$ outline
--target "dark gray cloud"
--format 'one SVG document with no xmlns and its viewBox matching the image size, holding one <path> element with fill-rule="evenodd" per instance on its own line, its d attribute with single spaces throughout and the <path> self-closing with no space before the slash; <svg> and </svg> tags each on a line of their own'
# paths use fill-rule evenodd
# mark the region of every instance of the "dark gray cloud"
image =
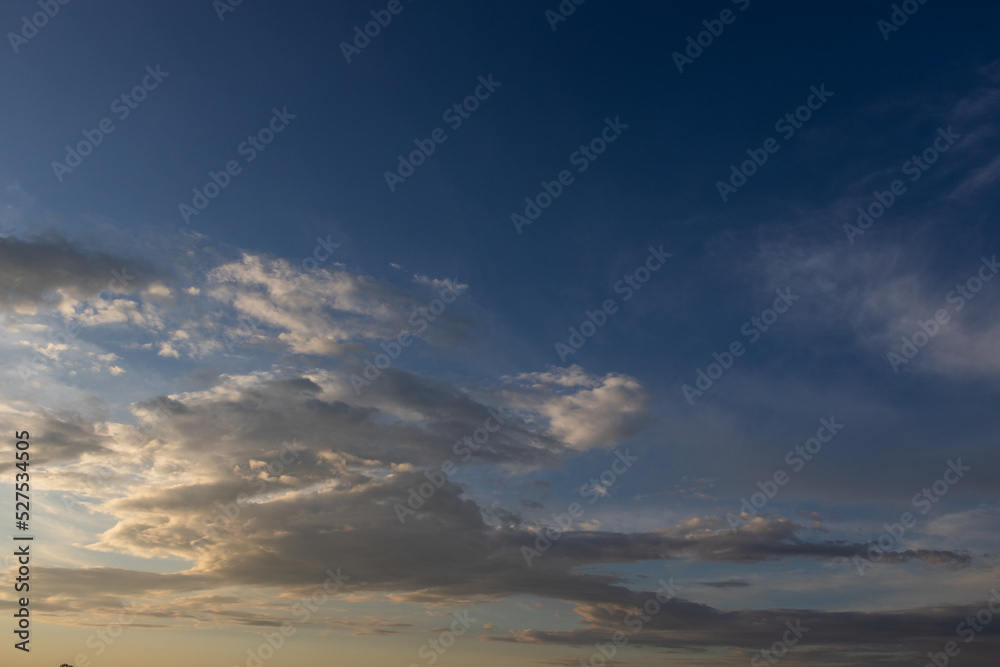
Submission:
<svg viewBox="0 0 1000 667">
<path fill-rule="evenodd" d="M 701 582 L 701 585 L 721 589 L 732 588 L 747 587 L 751 585 L 749 582 L 742 580 L 727 580 L 729 581 L 706 582 Z"/>
<path fill-rule="evenodd" d="M 0 428 L 5 433 L 28 431 L 29 436 L 28 441 L 33 445 L 30 454 L 32 464 L 43 465 L 51 465 L 76 461 L 88 455 L 98 455 L 103 456 L 112 454 L 108 447 L 113 441 L 111 437 L 99 432 L 99 423 L 75 413 L 41 410 L 29 416 L 21 415 L 16 417 L 8 414 L 0 415 Z M 0 461 L 0 472 L 12 469 L 16 462 L 13 456 Z"/>
<path fill-rule="evenodd" d="M 628 635 L 630 645 L 660 649 L 663 654 L 676 658 L 688 653 L 704 654 L 714 649 L 728 649 L 728 653 L 713 656 L 712 665 L 744 665 L 761 650 L 769 648 L 788 634 L 789 627 L 799 628 L 802 636 L 782 660 L 782 664 L 819 666 L 924 664 L 928 652 L 939 653 L 950 640 L 960 644 L 962 664 L 983 667 L 995 665 L 995 654 L 1000 645 L 1000 626 L 986 626 L 971 645 L 955 635 L 956 626 L 965 618 L 976 615 L 986 604 L 916 609 L 896 612 L 828 612 L 784 609 L 721 611 L 677 599 L 666 603 L 642 625 L 641 631 L 633 634 L 637 610 L 653 596 L 653 592 L 631 593 L 613 602 L 578 606 L 575 611 L 584 621 L 586 628 L 563 631 L 525 630 L 482 638 L 489 641 L 559 645 L 593 648 L 595 643 L 607 644 L 616 631 Z M 626 618 L 634 620 L 632 625 L 625 625 Z"/>
<path fill-rule="evenodd" d="M 317 456 L 328 451 L 385 465 L 404 464 L 439 467 L 445 460 L 461 463 L 515 463 L 519 465 L 552 465 L 567 446 L 544 429 L 509 413 L 501 430 L 490 435 L 488 446 L 471 452 L 468 462 L 453 450 L 457 442 L 470 437 L 490 418 L 491 405 L 484 405 L 451 385 L 391 369 L 370 391 L 369 404 L 350 403 L 348 396 L 327 396 L 313 380 L 302 377 L 257 382 L 239 391 L 181 401 L 164 397 L 136 402 L 133 407 L 138 414 L 170 414 L 156 422 L 156 432 L 175 450 L 202 450 L 204 441 L 213 443 L 213 451 L 237 458 L 265 457 L 283 441 L 297 440 L 309 451 L 304 456 L 319 466 L 312 474 L 325 474 Z M 338 383 L 347 379 L 338 375 Z"/>
<path fill-rule="evenodd" d="M 0 238 L 0 309 L 39 304 L 53 291 L 60 290 L 78 299 L 96 296 L 104 289 L 129 291 L 148 285 L 152 277 L 147 269 L 139 271 L 134 262 L 99 252 L 86 252 L 78 246 L 58 237 L 52 236 L 44 239 L 24 240 L 14 237 Z"/>
</svg>

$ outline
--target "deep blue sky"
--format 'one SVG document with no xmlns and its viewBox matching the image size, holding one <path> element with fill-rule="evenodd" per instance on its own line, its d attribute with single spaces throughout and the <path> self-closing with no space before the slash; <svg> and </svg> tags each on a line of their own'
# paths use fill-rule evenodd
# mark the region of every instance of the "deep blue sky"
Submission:
<svg viewBox="0 0 1000 667">
<path fill-rule="evenodd" d="M 204 1 L 161 6 L 68 4 L 18 55 L 3 62 L 11 96 L 4 110 L 3 172 L 56 212 L 98 214 L 172 230 L 182 223 L 176 206 L 230 158 L 243 137 L 265 125 L 273 106 L 286 107 L 299 118 L 192 226 L 199 231 L 253 249 L 292 257 L 303 253 L 305 240 L 337 224 L 365 265 L 397 264 L 464 278 L 524 336 L 548 339 L 563 331 L 564 313 L 576 313 L 637 260 L 651 242 L 677 249 L 676 268 L 664 291 L 691 291 L 677 279 L 699 272 L 699 250 L 719 229 L 754 230 L 763 215 L 793 216 L 797 203 L 840 195 L 848 183 L 919 146 L 935 127 L 903 101 L 930 85 L 936 93 L 917 102 L 931 111 L 970 84 L 976 67 L 985 65 L 995 37 L 982 2 L 950 8 L 925 7 L 886 43 L 873 25 L 886 9 L 869 3 L 834 7 L 752 4 L 719 38 L 681 76 L 669 55 L 726 3 L 636 7 L 587 2 L 554 32 L 540 15 L 544 6 L 519 3 L 441 7 L 411 4 L 348 66 L 336 47 L 372 9 L 364 3 L 338 3 L 337 7 L 273 5 L 247 0 L 221 22 Z M 835 96 L 791 143 L 726 206 L 719 200 L 713 183 L 744 150 L 773 135 L 773 121 L 805 101 L 810 86 L 825 83 Z M 513 233 L 510 212 L 565 167 L 570 152 L 597 133 L 606 116 L 621 116 L 631 128 L 523 237 Z M 490 73 L 504 84 L 409 181 L 390 194 L 381 175 L 414 140 L 443 125 L 441 112 L 474 89 L 477 76 Z M 77 171 L 58 184 L 49 163 L 108 112 L 109 101 L 141 80 L 145 66 L 159 64 L 171 75 Z M 836 237 L 836 230 L 799 224 L 798 234 Z M 4 7 L 6 22 L 14 23 L 30 2 Z M 660 331 L 678 318 L 665 314 L 654 327 Z M 726 284 L 700 284 L 717 297 Z M 670 336 L 670 345 L 686 345 L 690 337 Z"/>
</svg>

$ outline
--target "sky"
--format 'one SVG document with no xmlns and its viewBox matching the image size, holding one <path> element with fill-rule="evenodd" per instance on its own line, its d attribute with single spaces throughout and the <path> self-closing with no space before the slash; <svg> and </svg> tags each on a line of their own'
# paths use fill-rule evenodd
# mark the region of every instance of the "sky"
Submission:
<svg viewBox="0 0 1000 667">
<path fill-rule="evenodd" d="M 990 2 L 765 3 L 753 0 L 621 4 L 576 0 L 433 5 L 419 0 L 346 0 L 336 3 L 187 0 L 159 3 L 10 0 L 0 4 L 0 86 L 0 494 L 8 518 L 0 532 L 2 665 L 93 667 L 320 667 L 333 661 L 385 667 L 536 665 L 540 667 L 994 665 L 1000 642 L 1000 461 L 995 432 L 1000 383 L 1000 196 L 1000 6 Z"/>
</svg>

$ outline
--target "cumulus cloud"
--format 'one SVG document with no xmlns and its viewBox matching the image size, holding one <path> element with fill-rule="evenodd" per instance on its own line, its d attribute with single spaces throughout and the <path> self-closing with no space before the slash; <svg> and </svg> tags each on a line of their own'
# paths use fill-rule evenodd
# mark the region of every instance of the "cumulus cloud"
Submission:
<svg viewBox="0 0 1000 667">
<path fill-rule="evenodd" d="M 144 557 L 179 557 L 195 563 L 185 575 L 217 585 L 307 585 L 329 568 L 344 567 L 357 590 L 393 592 L 401 599 L 446 603 L 458 599 L 491 599 L 527 593 L 596 604 L 623 595 L 620 584 L 605 576 L 579 574 L 583 565 L 685 559 L 709 562 L 748 563 L 792 558 L 841 559 L 863 555 L 867 544 L 807 541 L 800 536 L 803 527 L 787 519 L 755 517 L 734 533 L 721 517 L 698 517 L 669 528 L 645 533 L 567 532 L 552 549 L 528 566 L 522 547 L 535 544 L 538 528 L 522 523 L 513 512 L 501 526 L 457 484 L 447 480 L 418 514 L 401 523 L 395 505 L 407 502 L 408 489 L 427 480 L 415 465 L 440 461 L 450 442 L 426 434 L 447 432 L 465 405 L 457 397 L 450 403 L 425 404 L 419 416 L 387 418 L 383 410 L 324 399 L 327 391 L 339 384 L 328 375 L 287 379 L 261 374 L 232 378 L 204 391 L 164 398 L 164 414 L 155 431 L 146 435 L 124 429 L 113 432 L 115 443 L 106 447 L 123 455 L 120 471 L 135 474 L 135 482 L 119 481 L 117 496 L 103 499 L 98 508 L 117 521 L 92 547 Z M 969 563 L 968 555 L 944 551 L 917 551 L 886 554 L 883 563 L 922 561 L 935 566 L 962 567 Z M 196 452 L 211 452 L 195 470 L 188 463 Z M 530 420 L 516 420 L 518 428 L 531 435 Z M 152 406 L 140 403 L 138 413 Z"/>
<path fill-rule="evenodd" d="M 575 365 L 568 368 L 552 368 L 545 372 L 525 373 L 509 378 L 517 388 L 505 390 L 502 395 L 518 406 L 536 406 L 537 411 L 546 419 L 554 435 L 574 449 L 583 450 L 607 446 L 637 433 L 650 424 L 647 406 L 648 398 L 647 392 L 635 378 L 617 374 L 600 377 L 585 372 L 580 366 Z"/>
<path fill-rule="evenodd" d="M 35 307 L 51 298 L 53 313 L 86 327 L 116 327 L 124 332 L 120 350 L 87 353 L 116 377 L 129 370 L 129 350 L 139 350 L 168 363 L 233 354 L 219 338 L 220 328 L 250 350 L 248 369 L 227 368 L 203 384 L 137 400 L 129 405 L 137 424 L 63 411 L 0 413 L 6 429 L 30 419 L 47 448 L 38 459 L 51 491 L 82 494 L 84 506 L 111 524 L 85 546 L 92 551 L 146 558 L 172 558 L 188 563 L 184 571 L 164 574 L 109 568 L 45 568 L 39 571 L 59 594 L 38 600 L 44 613 L 82 612 L 88 603 L 111 614 L 111 595 L 162 596 L 171 604 L 140 607 L 150 622 L 193 620 L 269 626 L 282 614 L 246 592 L 247 587 L 303 591 L 323 580 L 328 569 L 343 569 L 356 595 L 378 595 L 394 601 L 444 607 L 530 595 L 573 603 L 582 626 L 574 630 L 492 632 L 493 640 L 576 645 L 605 640 L 629 610 L 653 594 L 631 589 L 621 577 L 590 573 L 589 567 L 650 562 L 753 564 L 805 559 L 824 563 L 865 556 L 867 543 L 810 539 L 808 529 L 782 516 L 752 517 L 736 532 L 718 515 L 697 516 L 652 530 L 617 533 L 614 516 L 590 517 L 528 565 L 523 548 L 534 545 L 543 527 L 524 519 L 517 509 L 539 504 L 523 497 L 485 507 L 471 488 L 448 478 L 405 523 L 397 512 L 429 472 L 456 458 L 454 445 L 475 432 L 494 411 L 505 424 L 462 465 L 513 475 L 554 466 L 582 452 L 615 446 L 652 425 L 649 393 L 638 379 L 619 373 L 594 374 L 578 365 L 476 380 L 430 377 L 390 367 L 359 396 L 349 380 L 359 361 L 350 357 L 407 329 L 444 291 L 471 302 L 468 286 L 454 280 L 417 275 L 404 285 L 378 281 L 338 265 L 302 274 L 284 260 L 249 253 L 215 265 L 196 281 L 160 275 L 127 297 L 94 298 L 100 281 L 38 280 L 2 307 Z M 797 616 L 824 627 L 816 642 L 875 652 L 900 641 L 914 626 L 937 638 L 957 608 L 872 615 L 780 610 L 723 611 L 681 596 L 649 622 L 642 643 L 678 651 L 747 650 Z M 862 297 L 858 326 L 878 330 L 905 319 L 889 307 L 923 293 L 918 281 L 901 278 L 890 293 Z M 918 548 L 885 553 L 880 562 L 888 567 L 914 562 L 937 568 L 967 568 L 972 556 L 959 550 Z M 435 322 L 431 346 L 463 340 L 481 325 L 450 305 Z M 396 633 L 391 621 L 372 618 L 363 625 L 339 624 L 356 635 Z M 862 646 L 847 640 L 866 623 L 885 628 Z M 324 364 L 311 367 L 284 354 L 323 356 Z M 57 358 L 70 352 L 29 341 L 39 353 Z M 810 257 L 806 269 L 826 271 L 831 259 Z M 720 589 L 744 586 L 742 579 L 704 583 Z M 87 275 L 87 263 L 72 264 L 70 252 L 62 260 Z"/>
</svg>

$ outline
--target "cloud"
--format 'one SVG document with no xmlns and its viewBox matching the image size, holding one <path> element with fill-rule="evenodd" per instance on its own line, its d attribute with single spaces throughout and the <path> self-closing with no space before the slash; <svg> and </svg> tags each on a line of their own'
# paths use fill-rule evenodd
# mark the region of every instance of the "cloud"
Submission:
<svg viewBox="0 0 1000 667">
<path fill-rule="evenodd" d="M 706 582 L 702 582 L 701 585 L 720 589 L 733 588 L 746 587 L 750 586 L 749 582 L 742 580 L 727 580 L 729 581 Z"/>
<path fill-rule="evenodd" d="M 19 313 L 32 314 L 41 306 L 47 305 L 66 309 L 87 298 L 95 297 L 103 290 L 132 289 L 146 285 L 149 277 L 135 276 L 130 280 L 126 260 L 97 252 L 86 252 L 62 238 L 49 235 L 43 238 L 24 240 L 11 236 L 0 238 L 0 310 L 11 310 Z"/>
<path fill-rule="evenodd" d="M 754 563 L 801 557 L 828 561 L 862 555 L 868 545 L 835 541 L 811 542 L 800 537 L 802 527 L 786 518 L 752 518 L 734 534 L 721 516 L 692 518 L 670 528 L 638 533 L 570 531 L 528 568 L 521 548 L 536 543 L 537 531 L 511 511 L 499 524 L 456 483 L 447 479 L 417 514 L 401 525 L 395 505 L 407 503 L 409 489 L 427 481 L 422 469 L 440 467 L 458 436 L 483 420 L 488 408 L 457 387 L 400 373 L 388 391 L 374 394 L 375 405 L 351 405 L 342 374 L 318 370 L 308 375 L 282 378 L 270 373 L 226 377 L 210 388 L 137 403 L 133 409 L 141 418 L 162 410 L 152 431 L 80 419 L 56 421 L 73 445 L 63 458 L 74 462 L 53 480 L 70 487 L 92 461 L 115 456 L 113 492 L 95 497 L 92 507 L 115 520 L 90 548 L 142 557 L 176 557 L 195 564 L 187 573 L 218 585 L 308 585 L 329 568 L 344 567 L 355 590 L 394 592 L 401 598 L 425 603 L 529 594 L 596 603 L 618 596 L 619 586 L 607 577 L 577 573 L 585 565 L 685 559 L 703 562 Z M 539 401 L 533 414 L 521 406 L 494 405 L 509 416 L 510 438 L 497 438 L 493 452 L 478 463 L 500 463 L 527 455 L 537 465 L 552 465 L 569 447 L 546 429 L 547 402 Z M 941 567 L 967 567 L 969 555 L 948 551 L 917 550 L 886 554 L 880 563 L 902 563 L 914 560 Z M 532 378 L 531 392 L 589 390 L 609 384 L 608 378 L 582 376 L 569 385 Z M 55 427 L 41 430 L 51 441 L 59 442 Z M 514 397 L 524 386 L 504 390 Z"/>
<path fill-rule="evenodd" d="M 587 373 L 579 366 L 575 365 L 568 368 L 553 368 L 545 372 L 524 373 L 508 379 L 519 388 L 507 390 L 502 394 L 516 406 L 537 406 L 537 410 L 546 418 L 554 435 L 576 450 L 585 450 L 607 446 L 638 433 L 650 424 L 650 416 L 647 410 L 648 395 L 636 378 L 611 373 L 602 378 Z"/>
<path fill-rule="evenodd" d="M 743 664 L 787 635 L 789 627 L 797 628 L 802 638 L 785 660 L 805 660 L 809 665 L 895 664 L 925 660 L 928 652 L 940 652 L 945 642 L 955 640 L 954 625 L 983 608 L 983 604 L 919 609 L 886 613 L 824 612 L 809 610 L 752 610 L 722 611 L 676 598 L 660 605 L 652 592 L 626 592 L 613 602 L 578 605 L 574 610 L 587 627 L 581 629 L 540 631 L 531 629 L 510 630 L 507 635 L 483 636 L 488 641 L 591 647 L 609 642 L 616 631 L 627 635 L 629 645 L 665 649 L 667 654 L 705 653 L 714 649 L 712 664 L 732 665 Z M 1000 641 L 1000 629 L 988 625 L 973 645 L 962 645 L 963 662 L 985 667 Z M 640 615 L 644 605 L 651 599 L 657 604 L 648 608 L 658 611 Z M 646 619 L 638 634 L 633 634 L 639 617 Z M 728 655 L 719 654 L 719 649 L 729 649 Z"/>
<path fill-rule="evenodd" d="M 127 298 L 94 299 L 68 288 L 52 311 L 85 327 L 117 327 L 132 335 L 117 352 L 90 353 L 112 372 L 129 369 L 128 344 L 157 352 L 161 364 L 211 356 L 221 367 L 217 377 L 130 404 L 137 426 L 120 423 L 107 414 L 84 416 L 66 411 L 0 415 L 9 428 L 30 417 L 48 450 L 38 461 L 52 492 L 81 493 L 84 507 L 111 525 L 85 545 L 93 551 L 140 558 L 178 558 L 190 565 L 182 572 L 159 574 L 112 568 L 51 568 L 40 571 L 60 594 L 41 598 L 40 604 L 77 610 L 117 594 L 160 596 L 184 601 L 144 608 L 147 617 L 273 626 L 284 612 L 256 599 L 246 589 L 301 591 L 317 585 L 329 569 L 343 568 L 353 594 L 384 596 L 394 602 L 443 607 L 531 595 L 574 604 L 581 628 L 544 631 L 520 627 L 493 640 L 574 646 L 607 640 L 630 610 L 652 594 L 630 589 L 623 577 L 594 573 L 593 567 L 666 561 L 676 564 L 772 564 L 802 559 L 826 564 L 864 556 L 869 544 L 843 540 L 815 540 L 807 528 L 780 515 L 752 517 L 735 533 L 720 515 L 699 515 L 643 531 L 621 532 L 622 519 L 610 512 L 567 532 L 528 566 L 522 548 L 536 544 L 541 529 L 516 510 L 539 502 L 515 497 L 489 504 L 468 481 L 482 470 L 511 476 L 554 467 L 581 452 L 616 446 L 654 423 L 647 390 L 638 379 L 621 373 L 592 374 L 580 366 L 473 379 L 459 374 L 434 378 L 392 367 L 359 396 L 349 382 L 360 355 L 409 326 L 411 316 L 447 288 L 472 303 L 467 285 L 419 275 L 403 286 L 375 280 L 337 265 L 301 275 L 286 261 L 250 253 L 214 265 L 190 287 L 178 277 L 163 276 Z M 832 661 L 848 649 L 869 657 L 909 639 L 914 627 L 928 641 L 948 636 L 952 615 L 969 609 L 960 607 L 875 614 L 778 609 L 726 610 L 679 598 L 651 620 L 638 643 L 683 652 L 760 647 L 786 622 L 799 618 L 823 628 L 810 635 Z M 763 248 L 773 275 L 805 277 L 812 294 L 831 294 L 839 279 L 856 290 L 819 308 L 846 317 L 866 350 L 905 324 L 915 305 L 927 302 L 925 282 L 883 250 L 856 255 L 843 270 L 843 256 L 792 244 Z M 482 426 L 493 409 L 505 422 L 467 462 L 469 476 L 446 479 L 415 515 L 401 523 L 397 507 L 407 505 L 412 489 L 429 481 L 425 473 L 457 458 L 453 446 Z M 879 568 L 916 563 L 932 568 L 968 569 L 974 558 L 942 544 L 883 554 Z M 448 306 L 429 345 L 463 339 L 479 326 L 477 319 Z M 218 338 L 219 326 L 237 334 L 239 318 L 255 318 L 238 344 L 248 347 L 246 369 L 233 369 Z M 670 493 L 707 499 L 716 479 L 696 475 Z M 396 633 L 391 624 L 342 625 L 358 635 Z M 54 293 L 43 281 L 17 298 L 31 305 Z M 713 588 L 745 587 L 746 580 L 705 581 Z M 853 638 L 868 625 L 878 628 L 863 645 Z M 71 350 L 37 347 L 57 358 Z M 870 285 L 870 274 L 880 271 L 886 281 Z M 311 368 L 300 356 L 325 357 Z"/>
<path fill-rule="evenodd" d="M 232 307 L 239 315 L 253 324 L 254 333 L 247 337 L 256 342 L 266 339 L 268 330 L 277 331 L 276 340 L 298 354 L 338 356 L 359 348 L 357 343 L 378 342 L 396 337 L 404 330 L 416 333 L 420 320 L 427 320 L 429 304 L 443 292 L 452 300 L 464 294 L 469 286 L 454 281 L 415 276 L 410 287 L 384 282 L 340 268 L 320 268 L 307 273 L 296 270 L 287 260 L 245 253 L 239 261 L 224 264 L 207 273 L 208 293 L 213 299 Z M 467 322 L 446 311 L 435 324 L 436 334 L 467 337 Z"/>
<path fill-rule="evenodd" d="M 38 465 L 51 466 L 79 460 L 88 457 L 110 454 L 114 445 L 114 437 L 103 429 L 103 425 L 76 413 L 51 410 L 0 412 L 0 428 L 6 433 L 20 432 L 25 430 L 29 432 L 29 442 L 45 443 L 32 450 L 31 462 Z M 0 462 L 0 471 L 12 470 L 16 462 L 12 456 L 7 460 Z M 30 423 L 31 429 L 25 428 Z"/>
<path fill-rule="evenodd" d="M 793 285 L 802 302 L 787 324 L 815 335 L 823 332 L 846 330 L 873 364 L 890 368 L 887 353 L 901 354 L 904 338 L 912 341 L 915 333 L 922 331 L 921 323 L 930 321 L 935 333 L 911 361 L 907 358 L 898 367 L 909 373 L 932 373 L 956 379 L 978 377 L 1000 380 L 1000 319 L 991 305 L 1000 300 L 1000 292 L 992 281 L 996 253 L 989 251 L 968 255 L 962 268 L 945 273 L 926 271 L 925 264 L 932 261 L 932 249 L 913 244 L 907 250 L 889 241 L 866 239 L 864 247 L 788 238 L 761 244 L 757 268 L 772 285 Z M 943 310 L 945 323 L 934 325 L 933 319 Z M 980 287 L 974 294 L 965 285 L 971 280 Z M 987 275 L 991 280 L 982 282 L 979 275 Z"/>
</svg>

